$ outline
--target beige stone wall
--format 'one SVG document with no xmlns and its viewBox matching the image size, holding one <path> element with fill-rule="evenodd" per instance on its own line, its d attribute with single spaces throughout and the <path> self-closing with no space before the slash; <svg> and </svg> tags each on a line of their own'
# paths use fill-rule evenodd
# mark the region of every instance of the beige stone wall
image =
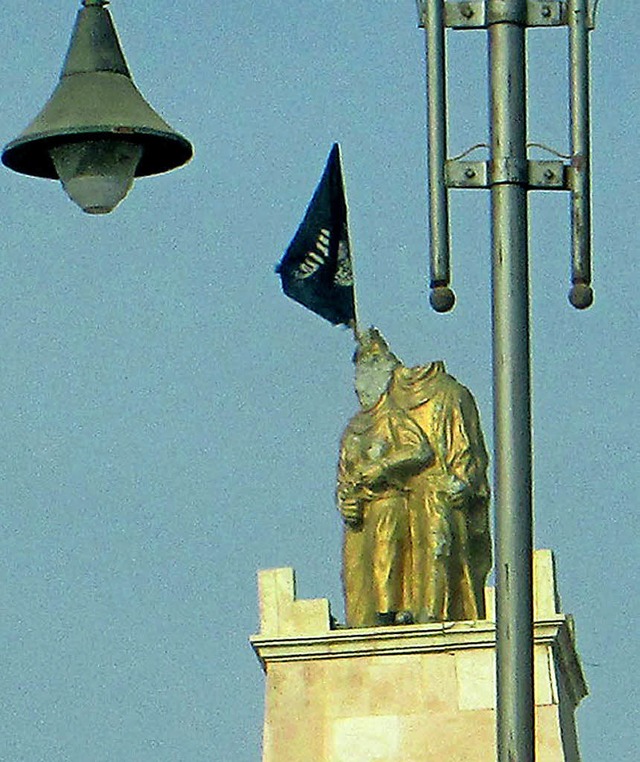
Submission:
<svg viewBox="0 0 640 762">
<path fill-rule="evenodd" d="M 261 633 L 251 640 L 266 672 L 265 724 L 263 762 L 485 762 L 495 758 L 495 626 L 490 622 L 465 622 L 352 630 L 331 628 L 327 601 L 296 601 L 292 569 L 261 572 Z M 573 710 L 587 692 L 568 619 L 558 613 L 551 555 L 541 555 L 536 559 L 537 578 L 535 648 L 536 752 L 538 762 L 579 762 Z"/>
</svg>

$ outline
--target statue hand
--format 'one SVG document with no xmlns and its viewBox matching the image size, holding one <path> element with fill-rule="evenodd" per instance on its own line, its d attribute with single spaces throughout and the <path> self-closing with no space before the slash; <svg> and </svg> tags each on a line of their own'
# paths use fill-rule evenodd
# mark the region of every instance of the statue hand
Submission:
<svg viewBox="0 0 640 762">
<path fill-rule="evenodd" d="M 450 483 L 446 485 L 445 489 L 437 492 L 438 498 L 450 508 L 459 509 L 464 507 L 468 500 L 469 496 L 469 487 L 460 480 L 455 477 L 449 477 Z"/>
<path fill-rule="evenodd" d="M 466 493 L 462 492 L 456 493 L 446 493 L 445 499 L 450 507 L 458 509 L 463 508 L 467 500 Z"/>
<path fill-rule="evenodd" d="M 361 501 L 353 500 L 342 500 L 339 507 L 343 519 L 346 524 L 352 527 L 357 527 L 362 523 L 363 515 L 363 506 Z"/>
<path fill-rule="evenodd" d="M 375 488 L 380 486 L 385 481 L 387 469 L 387 465 L 385 461 L 379 460 L 371 463 L 360 470 L 358 480 L 361 485 L 365 485 L 371 488 Z"/>
</svg>

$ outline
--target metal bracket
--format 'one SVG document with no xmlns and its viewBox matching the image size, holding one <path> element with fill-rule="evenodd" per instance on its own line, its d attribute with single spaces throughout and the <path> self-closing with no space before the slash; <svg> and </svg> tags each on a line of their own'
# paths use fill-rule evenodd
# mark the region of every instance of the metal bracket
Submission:
<svg viewBox="0 0 640 762">
<path fill-rule="evenodd" d="M 568 25 L 567 2 L 550 2 L 546 0 L 542 2 L 529 0 L 527 10 L 527 25 L 530 27 L 543 27 Z"/>
<path fill-rule="evenodd" d="M 569 166 L 562 161 L 554 160 L 530 160 L 528 163 L 528 184 L 530 189 L 537 190 L 570 190 L 570 185 L 568 181 L 568 172 Z"/>
<path fill-rule="evenodd" d="M 490 24 L 513 21 L 505 12 L 498 13 L 495 8 L 488 10 L 490 0 L 470 0 L 462 2 L 450 2 L 443 0 L 444 10 L 444 22 L 446 27 L 454 29 L 487 29 Z M 526 27 L 546 27 L 568 25 L 567 2 L 562 0 L 528 0 Z M 424 28 L 426 23 L 427 10 L 425 0 L 417 0 L 418 5 L 419 27 Z"/>
<path fill-rule="evenodd" d="M 486 28 L 486 3 L 482 0 L 476 0 L 473 2 L 445 2 L 445 26 L 450 28 L 459 29 L 479 29 Z"/>
<path fill-rule="evenodd" d="M 471 161 L 452 159 L 445 162 L 445 183 L 448 188 L 488 188 L 488 168 L 489 162 L 485 161 Z"/>
<path fill-rule="evenodd" d="M 489 183 L 490 173 L 490 161 L 472 161 L 452 159 L 445 163 L 445 183 L 448 188 L 471 189 L 489 189 L 493 183 Z M 555 160 L 550 161 L 528 160 L 527 165 L 527 188 L 531 190 L 570 190 L 570 166 L 561 161 Z"/>
</svg>

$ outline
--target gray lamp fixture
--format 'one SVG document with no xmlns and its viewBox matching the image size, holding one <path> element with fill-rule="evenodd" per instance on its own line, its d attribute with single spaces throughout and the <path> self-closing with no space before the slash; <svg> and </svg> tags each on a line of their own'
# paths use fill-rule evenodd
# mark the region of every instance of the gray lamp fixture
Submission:
<svg viewBox="0 0 640 762">
<path fill-rule="evenodd" d="M 60 180 L 67 194 L 88 214 L 103 214 L 112 211 L 131 189 L 135 177 L 159 174 L 182 166 L 191 159 L 194 150 L 188 140 L 173 130 L 148 104 L 133 83 L 112 19 L 106 7 L 108 0 L 83 0 L 77 19 L 59 82 L 48 102 L 32 123 L 2 151 L 2 161 L 7 167 L 22 174 Z"/>
</svg>

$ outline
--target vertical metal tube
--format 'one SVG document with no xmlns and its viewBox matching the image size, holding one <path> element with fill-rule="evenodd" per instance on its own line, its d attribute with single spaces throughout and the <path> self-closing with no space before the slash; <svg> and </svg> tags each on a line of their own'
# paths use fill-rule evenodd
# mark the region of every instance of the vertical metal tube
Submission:
<svg viewBox="0 0 640 762">
<path fill-rule="evenodd" d="M 529 330 L 529 283 L 526 127 L 526 0 L 489 0 L 489 37 L 491 125 L 492 287 L 496 525 L 497 641 L 497 738 L 499 762 L 534 762 L 532 540 L 532 465 Z"/>
<path fill-rule="evenodd" d="M 447 156 L 446 62 L 444 14 L 444 0 L 426 0 L 425 6 L 426 16 L 425 27 L 427 72 L 428 151 L 430 247 L 430 287 L 435 290 L 431 297 L 432 306 L 438 311 L 445 312 L 453 307 L 454 300 L 453 293 L 448 289 L 450 276 L 448 193 L 445 181 L 445 163 Z"/>
<path fill-rule="evenodd" d="M 593 300 L 593 294 L 590 287 L 591 279 L 591 209 L 590 186 L 590 119 L 589 96 L 589 13 L 588 0 L 569 0 L 568 13 L 570 53 L 571 152 L 572 156 L 571 179 L 571 200 L 572 244 L 571 275 L 572 288 L 568 297 L 574 306 L 581 309 L 590 306 Z"/>
</svg>

